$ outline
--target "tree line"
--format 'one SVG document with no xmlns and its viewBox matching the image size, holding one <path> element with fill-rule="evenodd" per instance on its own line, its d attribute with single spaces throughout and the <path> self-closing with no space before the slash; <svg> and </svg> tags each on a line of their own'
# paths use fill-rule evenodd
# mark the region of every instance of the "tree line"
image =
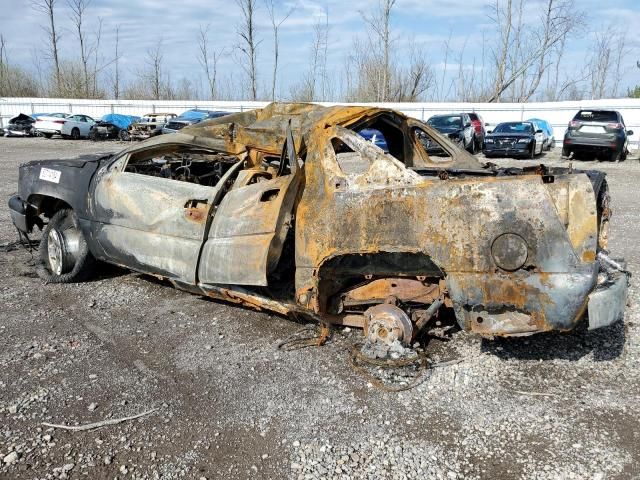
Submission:
<svg viewBox="0 0 640 480">
<path fill-rule="evenodd" d="M 294 81 L 283 82 L 280 70 L 280 34 L 297 9 L 297 4 L 278 5 L 274 0 L 234 0 L 239 13 L 234 44 L 221 45 L 216 41 L 210 25 L 202 24 L 193 39 L 193 54 L 201 68 L 201 80 L 172 78 L 170 61 L 165 58 L 162 38 L 146 51 L 136 71 L 122 71 L 121 61 L 126 50 L 120 43 L 120 25 L 106 27 L 103 18 L 92 17 L 93 0 L 30 0 L 32 8 L 40 14 L 44 37 L 43 48 L 35 52 L 35 71 L 26 69 L 9 56 L 9 41 L 0 31 L 0 96 L 177 100 L 269 100 L 379 102 L 450 101 L 505 102 L 575 100 L 639 95 L 640 86 L 626 91 L 620 80 L 636 64 L 628 61 L 631 51 L 625 30 L 614 24 L 593 35 L 580 68 L 567 70 L 567 50 L 573 41 L 586 34 L 588 26 L 576 0 L 544 0 L 542 8 L 533 13 L 524 0 L 492 0 L 487 7 L 487 16 L 492 28 L 481 33 L 480 50 L 467 48 L 469 40 L 462 32 L 451 31 L 445 43 L 436 47 L 443 52 L 444 61 L 436 66 L 427 53 L 433 46 L 418 42 L 400 29 L 394 20 L 398 13 L 397 0 L 376 0 L 367 11 L 359 11 L 363 29 L 351 39 L 349 51 L 340 61 L 330 51 L 333 42 L 329 10 L 317 16 L 309 32 L 307 64 Z M 77 47 L 73 56 L 63 55 L 60 48 L 60 30 L 71 31 Z M 115 42 L 106 47 L 101 39 L 106 28 L 111 28 Z M 261 18 L 268 18 L 269 30 L 257 28 Z M 223 59 L 234 67 L 223 72 L 220 67 Z M 61 6 L 66 6 L 66 17 L 60 17 Z M 95 26 L 90 30 L 86 27 L 89 18 Z M 453 47 L 455 33 L 458 46 Z"/>
</svg>

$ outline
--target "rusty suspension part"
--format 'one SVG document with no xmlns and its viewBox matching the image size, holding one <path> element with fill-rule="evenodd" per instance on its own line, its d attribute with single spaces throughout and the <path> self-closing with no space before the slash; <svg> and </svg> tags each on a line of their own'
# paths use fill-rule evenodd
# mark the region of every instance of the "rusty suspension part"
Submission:
<svg viewBox="0 0 640 480">
<path fill-rule="evenodd" d="M 425 326 L 428 322 L 438 311 L 443 304 L 444 306 L 444 298 L 440 297 L 433 302 L 427 309 L 424 313 L 416 323 L 415 334 L 417 335 Z"/>
</svg>

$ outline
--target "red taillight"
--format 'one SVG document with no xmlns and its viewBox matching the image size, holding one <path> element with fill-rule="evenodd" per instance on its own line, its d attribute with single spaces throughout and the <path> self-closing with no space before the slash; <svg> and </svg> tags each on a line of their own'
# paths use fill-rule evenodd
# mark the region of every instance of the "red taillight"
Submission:
<svg viewBox="0 0 640 480">
<path fill-rule="evenodd" d="M 66 121 L 64 120 L 55 120 L 51 123 L 61 124 L 61 125 L 66 123 Z"/>
<path fill-rule="evenodd" d="M 620 123 L 609 123 L 608 125 L 607 123 L 607 128 L 610 129 L 621 129 L 625 127 Z"/>
<path fill-rule="evenodd" d="M 569 127 L 572 128 L 576 128 L 580 126 L 581 126 L 581 122 L 573 120 L 569 123 Z"/>
</svg>

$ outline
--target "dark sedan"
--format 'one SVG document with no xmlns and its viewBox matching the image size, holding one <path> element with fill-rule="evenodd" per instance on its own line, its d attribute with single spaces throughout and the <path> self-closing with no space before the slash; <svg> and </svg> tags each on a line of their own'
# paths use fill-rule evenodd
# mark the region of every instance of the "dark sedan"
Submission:
<svg viewBox="0 0 640 480">
<path fill-rule="evenodd" d="M 169 121 L 162 129 L 163 134 L 175 133 L 183 128 L 200 122 L 205 120 L 217 118 L 228 114 L 229 112 L 192 109 L 184 112 L 179 116 Z"/>
<path fill-rule="evenodd" d="M 434 128 L 442 134 L 449 137 L 452 142 L 457 145 L 473 154 L 476 152 L 477 141 L 475 129 L 468 114 L 463 113 L 459 114 L 435 115 L 427 119 L 427 124 Z"/>
<path fill-rule="evenodd" d="M 542 153 L 544 146 L 543 132 L 532 122 L 505 122 L 497 125 L 493 131 L 489 131 L 485 139 L 485 148 L 484 153 L 486 157 L 497 156 L 533 158 L 538 154 Z"/>
</svg>

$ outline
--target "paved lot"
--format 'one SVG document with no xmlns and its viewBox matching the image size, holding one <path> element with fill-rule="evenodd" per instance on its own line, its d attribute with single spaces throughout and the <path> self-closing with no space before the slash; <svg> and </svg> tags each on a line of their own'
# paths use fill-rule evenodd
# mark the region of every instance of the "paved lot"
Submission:
<svg viewBox="0 0 640 480">
<path fill-rule="evenodd" d="M 457 359 L 461 362 L 433 370 L 429 378 L 413 390 L 392 394 L 377 389 L 349 366 L 348 351 L 356 332 L 338 332 L 327 346 L 287 352 L 275 349 L 279 340 L 299 330 L 301 325 L 279 317 L 217 303 L 177 291 L 151 278 L 107 267 L 96 280 L 85 284 L 44 285 L 35 275 L 30 254 L 20 248 L 0 255 L 0 479 L 70 478 L 210 478 L 475 478 L 508 479 L 528 478 L 627 479 L 640 477 L 640 421 L 637 413 L 640 390 L 640 323 L 635 280 L 626 320 L 602 331 L 541 335 L 520 339 L 485 341 L 460 332 L 429 343 L 426 349 L 434 360 Z M 613 200 L 611 251 L 627 258 L 631 271 L 640 273 L 640 194 L 640 164 L 635 156 L 622 164 L 587 164 L 608 171 Z M 0 138 L 0 198 L 5 199 L 16 189 L 19 163 L 35 159 L 69 157 L 82 153 L 119 150 L 123 144 L 38 139 Z M 80 424 L 132 415 L 151 409 L 157 410 L 143 418 L 87 432 L 72 432 L 42 427 L 41 422 Z M 0 245 L 16 240 L 4 200 L 0 209 Z M 556 151 L 535 162 L 559 163 Z"/>
</svg>

